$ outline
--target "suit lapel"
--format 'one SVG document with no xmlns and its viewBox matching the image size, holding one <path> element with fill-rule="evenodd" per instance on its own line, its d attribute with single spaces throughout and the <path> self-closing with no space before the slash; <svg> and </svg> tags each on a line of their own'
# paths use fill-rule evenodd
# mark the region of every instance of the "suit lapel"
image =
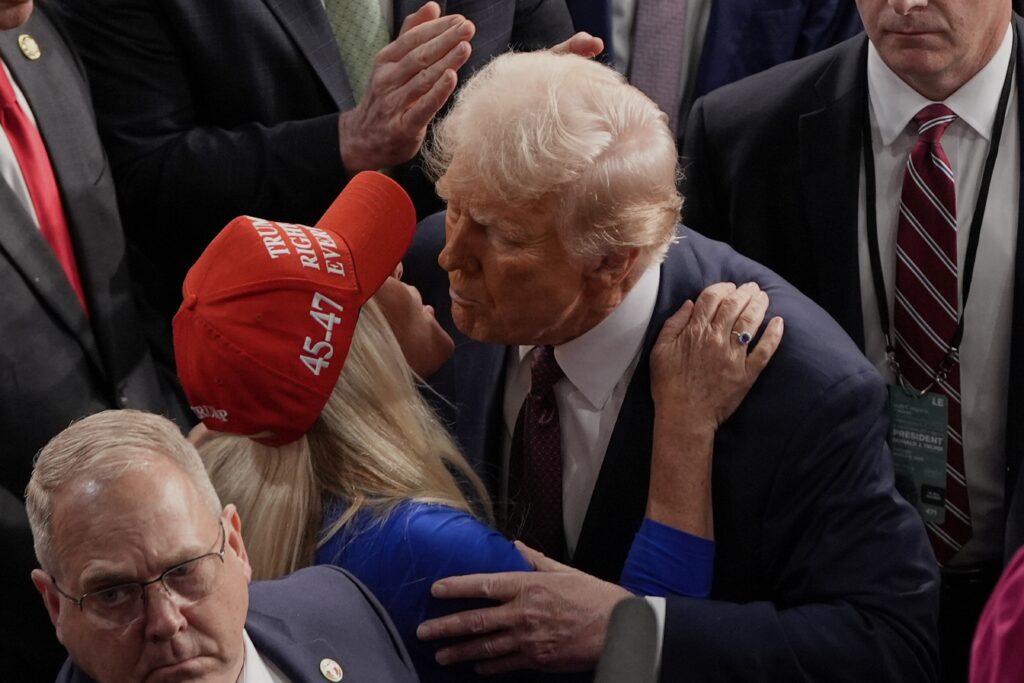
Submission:
<svg viewBox="0 0 1024 683">
<path fill-rule="evenodd" d="M 506 346 L 473 342 L 464 338 L 464 352 L 455 354 L 453 361 L 456 387 L 463 388 L 463 393 L 456 397 L 458 416 L 457 437 L 469 462 L 483 479 L 492 495 L 497 492 L 500 479 L 501 461 L 499 455 L 501 451 L 503 391 L 504 385 L 503 374 Z M 462 341 L 456 337 L 456 343 Z"/>
<path fill-rule="evenodd" d="M 858 263 L 858 230 L 861 121 L 866 111 L 866 69 L 867 39 L 862 38 L 837 55 L 815 85 L 823 107 L 800 116 L 798 133 L 800 165 L 807 220 L 819 295 L 819 304 L 830 312 L 862 349 L 864 341 Z"/>
<path fill-rule="evenodd" d="M 102 153 L 97 143 L 92 155 L 81 139 L 80 120 L 91 126 L 87 102 L 70 76 L 70 56 L 61 60 L 59 38 L 40 21 L 33 18 L 19 30 L 0 33 L 0 54 L 26 98 L 44 140 L 56 178 L 59 184 L 79 267 L 92 307 L 98 303 L 93 296 L 101 296 L 105 289 L 95 284 L 109 282 L 111 261 L 103 258 L 110 251 L 102 235 L 95 235 L 73 220 L 75 199 L 67 190 L 76 185 L 71 179 L 94 179 L 103 169 Z M 0 211 L 10 219 L 0 224 L 0 247 L 38 295 L 77 340 L 98 371 L 102 374 L 104 367 L 91 326 L 55 255 L 20 202 L 5 182 L 0 187 Z M 42 56 L 34 61 L 27 60 L 16 45 L 17 35 L 32 34 L 41 48 Z M 87 255 L 97 254 L 97 258 L 83 258 Z"/>
<path fill-rule="evenodd" d="M 607 581 L 618 582 L 627 554 L 644 516 L 648 494 L 653 431 L 654 408 L 650 390 L 650 353 L 666 319 L 675 312 L 686 298 L 695 298 L 702 288 L 700 277 L 701 270 L 684 238 L 673 247 L 661 267 L 661 276 L 655 308 L 646 332 L 640 358 L 631 380 L 612 434 L 590 502 L 572 562 L 573 566 Z"/>
<path fill-rule="evenodd" d="M 354 96 L 332 31 L 321 0 L 264 0 L 319 77 L 340 111 L 345 111 L 355 106 Z"/>
</svg>

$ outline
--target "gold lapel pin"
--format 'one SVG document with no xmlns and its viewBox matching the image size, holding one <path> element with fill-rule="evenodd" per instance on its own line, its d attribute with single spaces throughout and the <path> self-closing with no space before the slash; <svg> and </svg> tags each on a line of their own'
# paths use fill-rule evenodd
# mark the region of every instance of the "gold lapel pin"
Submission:
<svg viewBox="0 0 1024 683">
<path fill-rule="evenodd" d="M 329 658 L 323 658 L 320 663 L 320 670 L 323 676 L 329 681 L 336 683 L 342 680 L 343 676 L 343 672 L 342 668 L 338 662 Z"/>
<path fill-rule="evenodd" d="M 22 54 L 29 60 L 38 60 L 41 56 L 41 51 L 36 39 L 29 34 L 25 33 L 18 36 L 17 41 Z"/>
</svg>

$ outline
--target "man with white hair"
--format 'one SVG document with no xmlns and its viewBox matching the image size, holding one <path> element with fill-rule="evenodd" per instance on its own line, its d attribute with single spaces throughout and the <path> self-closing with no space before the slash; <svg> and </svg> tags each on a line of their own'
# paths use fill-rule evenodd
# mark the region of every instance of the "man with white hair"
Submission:
<svg viewBox="0 0 1024 683">
<path fill-rule="evenodd" d="M 517 54 L 499 57 L 468 82 L 439 128 L 428 155 L 448 210 L 423 222 L 406 263 L 406 279 L 418 285 L 456 337 L 456 356 L 431 381 L 456 409 L 450 418 L 466 454 L 489 479 L 512 532 L 540 547 L 548 557 L 530 554 L 538 572 L 446 578 L 433 586 L 437 598 L 492 598 L 501 604 L 423 623 L 420 638 L 474 636 L 439 650 L 439 662 L 476 661 L 483 673 L 514 669 L 581 670 L 592 668 L 604 642 L 610 610 L 628 594 L 614 585 L 643 518 L 674 528 L 693 487 L 708 484 L 673 475 L 651 478 L 653 407 L 650 396 L 649 354 L 664 320 L 689 299 L 696 317 L 715 307 L 742 307 L 758 284 L 772 302 L 765 319 L 784 318 L 786 334 L 769 366 L 730 419 L 716 418 L 675 439 L 714 447 L 712 486 L 715 568 L 710 600 L 651 593 L 663 617 L 662 679 L 667 680 L 760 680 L 927 681 L 935 676 L 936 573 L 921 522 L 893 488 L 883 383 L 834 320 L 772 272 L 686 228 L 679 228 L 676 148 L 664 116 L 650 100 L 607 67 L 571 55 Z M 719 337 L 743 352 L 757 343 L 759 330 L 741 322 Z M 685 396 L 697 406 L 708 397 Z M 432 266 L 437 257 L 448 278 Z"/>
<path fill-rule="evenodd" d="M 40 567 L 32 572 L 32 581 L 40 592 L 60 639 L 71 655 L 57 681 L 111 683 L 115 681 L 188 680 L 251 683 L 258 681 L 416 681 L 416 674 L 387 615 L 367 590 L 342 570 L 328 567 L 306 569 L 281 580 L 249 585 L 251 573 L 235 505 L 222 506 L 195 449 L 166 418 L 127 410 L 102 412 L 77 422 L 53 438 L 39 454 L 27 492 L 27 505 Z"/>
</svg>

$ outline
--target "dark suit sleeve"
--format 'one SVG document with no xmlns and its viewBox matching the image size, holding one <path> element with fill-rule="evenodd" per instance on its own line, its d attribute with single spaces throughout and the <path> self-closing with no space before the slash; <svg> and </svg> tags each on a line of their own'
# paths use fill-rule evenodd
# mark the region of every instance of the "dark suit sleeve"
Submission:
<svg viewBox="0 0 1024 683">
<path fill-rule="evenodd" d="M 294 219 L 310 209 L 289 204 L 289 197 L 333 196 L 344 183 L 336 112 L 265 126 L 240 116 L 235 124 L 205 122 L 201 113 L 212 105 L 200 97 L 231 99 L 231 76 L 225 73 L 223 92 L 200 95 L 193 86 L 196 76 L 190 69 L 217 69 L 218 64 L 190 64 L 187 46 L 166 5 L 154 0 L 61 0 L 62 13 L 88 69 L 103 140 L 111 159 L 125 223 L 129 230 L 145 228 L 144 242 L 154 250 L 178 250 L 185 241 L 200 249 L 214 236 L 210 233 L 242 211 L 274 219 Z M 239 17 L 224 16 L 224 21 L 240 21 Z M 275 98 L 272 87 L 264 96 Z M 267 65 L 252 64 L 255 70 Z"/>
<path fill-rule="evenodd" d="M 893 489 L 891 457 L 885 442 L 888 423 L 885 413 L 886 391 L 877 378 L 862 372 L 826 389 L 791 437 L 772 488 L 762 524 L 766 540 L 776 547 L 763 549 L 766 566 L 757 569 L 772 578 L 772 601 L 741 603 L 683 598 L 668 598 L 662 680 L 741 681 L 929 681 L 935 679 L 936 568 L 917 516 Z"/>
<path fill-rule="evenodd" d="M 715 188 L 711 175 L 710 158 L 707 148 L 707 134 L 705 120 L 705 100 L 701 97 L 693 105 L 686 126 L 681 155 L 681 189 L 684 200 L 682 212 L 683 223 L 708 237 L 729 243 L 731 235 L 726 212 L 718 210 Z"/>
<path fill-rule="evenodd" d="M 564 0 L 517 0 L 511 45 L 524 50 L 543 49 L 559 43 L 574 34 L 572 20 Z"/>
</svg>

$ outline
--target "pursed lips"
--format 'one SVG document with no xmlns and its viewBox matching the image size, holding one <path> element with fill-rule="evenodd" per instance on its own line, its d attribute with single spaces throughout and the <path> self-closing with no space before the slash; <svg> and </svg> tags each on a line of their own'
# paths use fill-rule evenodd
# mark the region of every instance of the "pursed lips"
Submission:
<svg viewBox="0 0 1024 683">
<path fill-rule="evenodd" d="M 452 302 L 462 305 L 474 303 L 471 300 L 465 297 L 457 291 L 454 287 L 450 287 L 449 291 L 449 295 Z"/>
</svg>

